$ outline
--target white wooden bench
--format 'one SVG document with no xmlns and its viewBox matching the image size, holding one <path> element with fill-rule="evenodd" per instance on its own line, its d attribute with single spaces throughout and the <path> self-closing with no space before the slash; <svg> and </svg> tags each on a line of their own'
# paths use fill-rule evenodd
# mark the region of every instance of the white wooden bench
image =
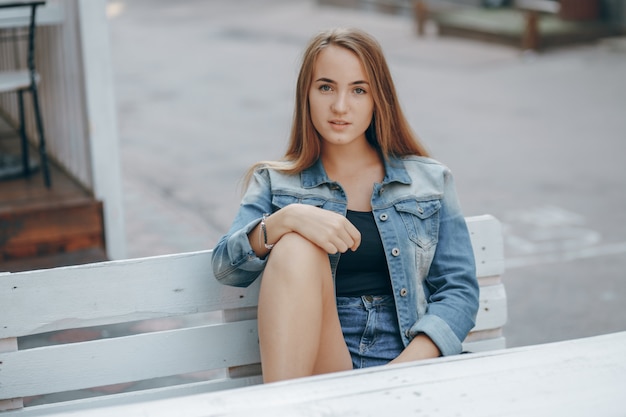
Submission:
<svg viewBox="0 0 626 417">
<path fill-rule="evenodd" d="M 0 402 L 1 416 L 36 416 L 168 398 L 252 385 L 261 382 L 256 321 L 258 282 L 249 288 L 243 289 L 220 285 L 211 275 L 210 251 L 197 252 L 16 273 L 0 273 Z M 506 296 L 500 277 L 503 271 L 503 247 L 500 223 L 491 215 L 467 218 L 476 257 L 478 276 L 481 287 L 480 308 L 476 326 L 464 343 L 464 348 L 471 352 L 505 348 L 502 328 L 506 321 Z M 39 341 L 58 339 L 72 331 L 89 331 L 99 335 L 91 340 L 47 345 Z M 127 383 L 134 383 L 130 389 L 152 387 L 147 389 L 79 399 L 94 392 L 107 393 Z M 57 402 L 40 404 L 40 395 Z M 140 334 L 137 329 L 151 326 L 158 327 Z M 157 328 L 173 321 L 177 324 L 168 328 Z M 193 379 L 202 372 L 205 380 Z"/>
</svg>

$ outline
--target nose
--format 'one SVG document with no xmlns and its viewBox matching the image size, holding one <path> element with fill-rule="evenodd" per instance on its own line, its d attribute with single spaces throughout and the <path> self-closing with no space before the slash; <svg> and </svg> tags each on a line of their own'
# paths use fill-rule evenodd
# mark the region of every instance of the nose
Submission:
<svg viewBox="0 0 626 417">
<path fill-rule="evenodd" d="M 347 97 L 345 93 L 340 93 L 335 96 L 335 100 L 332 102 L 331 106 L 331 110 L 335 113 L 342 114 L 347 112 L 348 110 L 348 104 Z"/>
</svg>

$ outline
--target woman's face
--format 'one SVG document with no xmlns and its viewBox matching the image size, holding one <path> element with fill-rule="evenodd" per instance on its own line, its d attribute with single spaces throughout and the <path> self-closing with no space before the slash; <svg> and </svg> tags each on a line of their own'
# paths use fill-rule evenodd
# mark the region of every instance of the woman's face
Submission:
<svg viewBox="0 0 626 417">
<path fill-rule="evenodd" d="M 353 52 L 341 47 L 332 45 L 325 48 L 318 54 L 313 72 L 313 80 L 308 97 L 311 116 L 314 127 L 324 140 L 322 146 L 342 146 L 352 144 L 359 141 L 366 141 L 365 133 L 371 122 L 373 113 L 374 104 L 368 77 L 359 58 Z"/>
</svg>

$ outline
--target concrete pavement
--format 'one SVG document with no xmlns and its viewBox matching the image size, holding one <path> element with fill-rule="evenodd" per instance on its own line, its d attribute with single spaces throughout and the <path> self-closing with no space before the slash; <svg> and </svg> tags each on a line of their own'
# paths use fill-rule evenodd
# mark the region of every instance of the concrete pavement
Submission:
<svg viewBox="0 0 626 417">
<path fill-rule="evenodd" d="M 505 224 L 507 267 L 505 278 L 511 316 L 505 332 L 511 346 L 560 340 L 626 329 L 626 279 L 626 116 L 626 51 L 623 38 L 529 56 L 507 47 L 462 40 L 415 36 L 413 23 L 408 17 L 316 6 L 311 0 L 265 0 L 261 1 L 195 0 L 176 2 L 161 0 L 134 0 L 109 2 L 114 67 L 119 117 L 129 258 L 211 248 L 231 222 L 240 198 L 239 179 L 252 162 L 280 157 L 285 146 L 293 107 L 293 90 L 300 54 L 309 37 L 321 29 L 336 26 L 358 26 L 375 35 L 384 47 L 406 115 L 435 157 L 452 168 L 466 215 L 492 213 Z"/>
</svg>

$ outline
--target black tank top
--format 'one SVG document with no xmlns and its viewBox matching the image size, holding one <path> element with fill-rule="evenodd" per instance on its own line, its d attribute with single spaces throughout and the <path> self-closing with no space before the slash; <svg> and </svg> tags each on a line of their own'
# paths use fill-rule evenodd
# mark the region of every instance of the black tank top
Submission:
<svg viewBox="0 0 626 417">
<path fill-rule="evenodd" d="M 361 244 L 355 253 L 349 250 L 345 253 L 341 254 L 336 273 L 336 295 L 349 297 L 367 295 L 391 295 L 392 291 L 390 278 L 383 246 L 372 212 L 360 212 L 348 210 L 347 219 L 361 232 Z"/>
</svg>

